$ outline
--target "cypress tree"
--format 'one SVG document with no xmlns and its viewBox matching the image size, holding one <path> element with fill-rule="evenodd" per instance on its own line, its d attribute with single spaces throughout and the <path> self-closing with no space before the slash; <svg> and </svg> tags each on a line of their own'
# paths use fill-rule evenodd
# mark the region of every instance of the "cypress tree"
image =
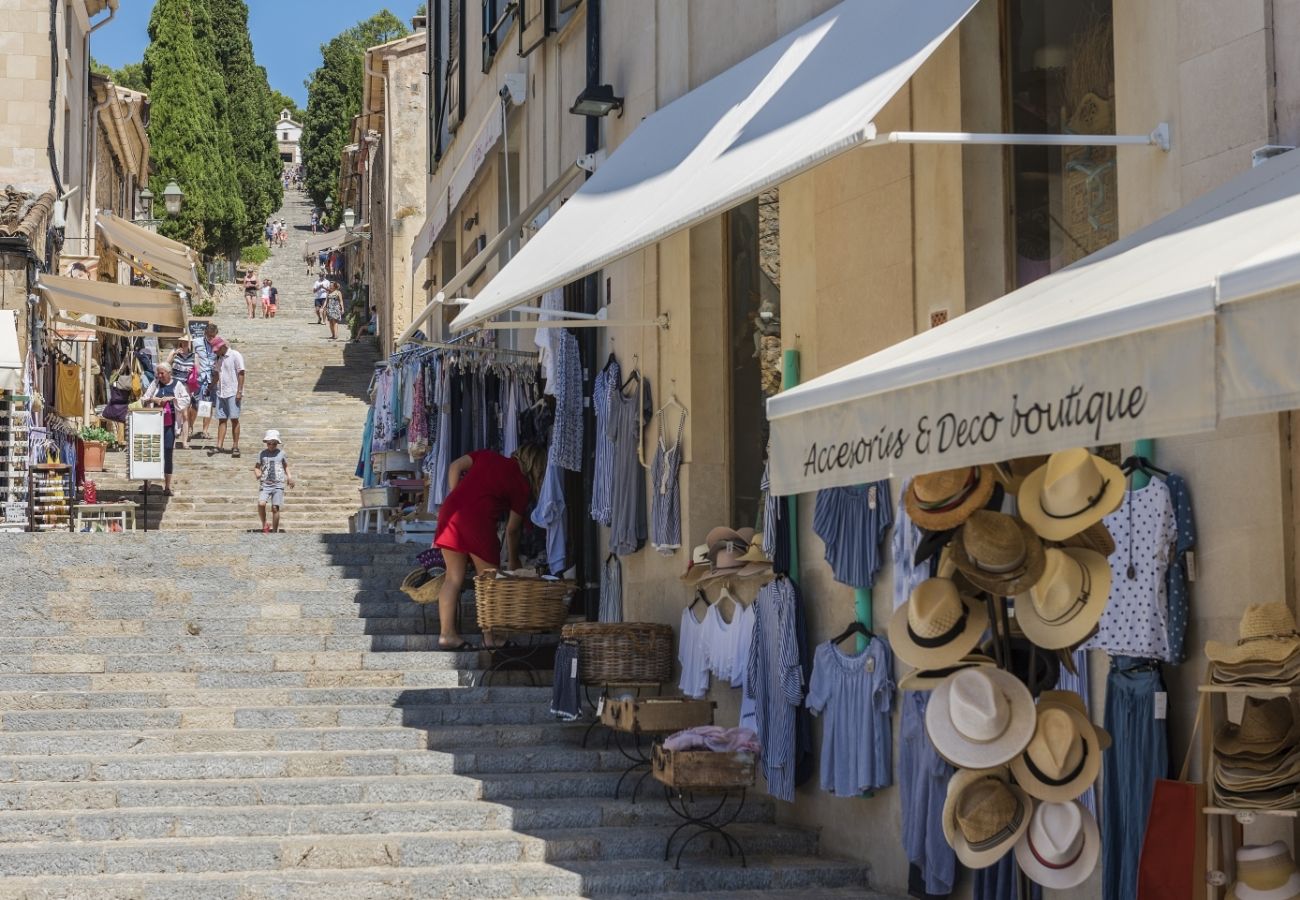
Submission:
<svg viewBox="0 0 1300 900">
<path fill-rule="evenodd" d="M 224 117 L 224 102 L 211 48 L 204 43 L 210 39 L 210 22 L 205 0 L 157 0 L 149 23 L 150 44 L 145 53 L 144 66 L 150 97 L 150 120 L 151 158 L 156 170 L 152 180 L 156 186 L 174 181 L 185 191 L 185 202 L 177 219 L 164 219 L 158 230 L 212 255 L 229 249 L 243 227 L 244 209 L 238 196 L 231 141 Z"/>
<path fill-rule="evenodd" d="M 280 163 L 274 130 L 279 110 L 273 110 L 273 101 L 265 70 L 256 64 L 248 26 L 248 8 L 244 0 L 208 0 L 212 13 L 215 55 L 222 77 L 227 105 L 227 119 L 232 140 L 240 194 L 246 213 L 246 225 L 238 240 L 240 247 L 255 243 L 260 239 L 263 224 L 281 205 L 283 198 Z"/>
</svg>

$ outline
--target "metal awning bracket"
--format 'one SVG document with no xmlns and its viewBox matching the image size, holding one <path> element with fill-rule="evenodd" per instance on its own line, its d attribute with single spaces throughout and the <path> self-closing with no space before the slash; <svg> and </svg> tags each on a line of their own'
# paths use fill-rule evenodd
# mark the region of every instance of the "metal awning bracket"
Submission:
<svg viewBox="0 0 1300 900">
<path fill-rule="evenodd" d="M 1037 134 L 897 131 L 891 132 L 871 143 L 878 144 L 914 143 L 1028 146 L 1110 146 L 1143 145 L 1154 146 L 1166 152 L 1171 150 L 1171 129 L 1168 122 L 1161 122 L 1147 135 Z"/>
<path fill-rule="evenodd" d="M 497 321 L 484 323 L 478 326 L 484 330 L 527 330 L 549 328 L 619 328 L 624 327 L 669 329 L 669 315 L 665 313 L 653 319 L 637 320 L 608 319 L 603 314 L 603 308 L 599 314 L 587 314 L 569 313 L 568 315 L 584 317 L 577 318 L 536 321 Z M 554 313 L 554 309 L 543 312 Z M 512 311 L 521 311 L 519 307 Z"/>
</svg>

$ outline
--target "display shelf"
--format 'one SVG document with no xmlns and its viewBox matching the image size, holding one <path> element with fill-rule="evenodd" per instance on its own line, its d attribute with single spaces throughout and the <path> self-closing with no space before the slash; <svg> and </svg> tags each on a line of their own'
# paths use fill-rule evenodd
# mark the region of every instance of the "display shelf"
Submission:
<svg viewBox="0 0 1300 900">
<path fill-rule="evenodd" d="M 1300 814 L 1300 809 L 1267 810 L 1263 809 L 1242 809 L 1226 807 L 1208 806 L 1203 808 L 1202 812 L 1208 815 L 1231 816 L 1240 819 L 1244 817 L 1253 818 L 1260 815 L 1284 818 L 1297 818 Z"/>
<path fill-rule="evenodd" d="M 28 516 L 33 530 L 74 530 L 72 507 L 76 500 L 76 490 L 71 465 L 51 463 L 32 466 L 29 471 L 28 504 Z"/>
<path fill-rule="evenodd" d="M 28 456 L 29 414 L 28 410 L 29 396 L 0 392 L 0 452 L 0 492 L 0 530 L 9 531 L 26 530 L 30 524 Z"/>
<path fill-rule="evenodd" d="M 1261 695 L 1279 695 L 1284 696 L 1295 693 L 1300 692 L 1300 683 L 1287 685 L 1225 685 L 1215 684 L 1199 685 L 1198 690 L 1203 693 L 1216 694 Z"/>
</svg>

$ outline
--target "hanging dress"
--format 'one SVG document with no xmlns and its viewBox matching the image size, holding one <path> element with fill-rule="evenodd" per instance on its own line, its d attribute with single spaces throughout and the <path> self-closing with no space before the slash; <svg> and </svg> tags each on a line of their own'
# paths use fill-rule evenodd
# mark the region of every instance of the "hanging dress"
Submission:
<svg viewBox="0 0 1300 900">
<path fill-rule="evenodd" d="M 651 499 L 651 544 L 658 553 L 669 556 L 681 547 L 680 472 L 683 433 L 687 412 L 683 409 L 680 416 L 674 445 L 670 449 L 666 444 L 664 425 L 664 412 L 660 411 L 659 432 L 657 448 L 651 469 L 652 494 Z"/>
</svg>

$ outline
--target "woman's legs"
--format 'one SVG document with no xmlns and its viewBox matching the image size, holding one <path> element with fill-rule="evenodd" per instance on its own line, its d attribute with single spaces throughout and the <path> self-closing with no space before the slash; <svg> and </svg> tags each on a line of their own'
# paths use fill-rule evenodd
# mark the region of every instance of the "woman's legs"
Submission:
<svg viewBox="0 0 1300 900">
<path fill-rule="evenodd" d="M 337 340 L 337 320 L 332 317 L 328 318 L 328 323 L 330 331 L 331 340 Z"/>
<path fill-rule="evenodd" d="M 463 588 L 469 559 L 469 555 L 443 547 L 443 555 L 446 567 L 446 575 L 439 594 L 440 646 L 447 647 L 455 647 L 462 643 L 463 639 L 457 630 L 456 617 L 460 594 Z"/>
</svg>

